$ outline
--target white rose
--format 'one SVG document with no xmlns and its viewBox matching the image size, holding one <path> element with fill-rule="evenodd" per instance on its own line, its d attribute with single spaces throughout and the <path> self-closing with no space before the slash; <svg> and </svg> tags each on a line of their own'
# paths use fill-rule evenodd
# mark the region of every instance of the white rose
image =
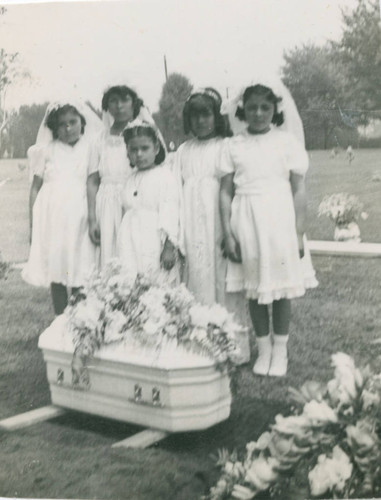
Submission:
<svg viewBox="0 0 381 500">
<path fill-rule="evenodd" d="M 197 340 L 195 341 L 201 342 L 205 341 L 207 338 L 207 334 L 205 330 L 201 328 L 195 328 L 192 333 L 191 336 L 191 338 Z"/>
<path fill-rule="evenodd" d="M 199 305 L 195 305 L 190 308 L 189 312 L 191 319 L 192 324 L 195 326 L 203 328 L 207 328 L 207 327 L 209 323 L 209 308 L 205 306 Z"/>
<path fill-rule="evenodd" d="M 345 486 L 345 482 L 351 477 L 353 467 L 348 456 L 346 454 L 339 446 L 335 446 L 332 453 L 332 458 L 328 458 L 325 454 L 318 457 L 318 462 L 314 469 L 309 472 L 308 476 L 310 484 L 311 494 L 314 496 L 319 496 L 325 493 L 329 490 L 335 489 L 339 491 L 343 490 Z"/>
<path fill-rule="evenodd" d="M 316 423 L 317 425 L 326 423 L 328 422 L 335 423 L 338 421 L 337 416 L 333 409 L 324 401 L 318 402 L 315 400 L 311 400 L 310 402 L 306 403 L 303 409 L 303 416 L 307 417 L 312 423 Z"/>
<path fill-rule="evenodd" d="M 219 327 L 223 327 L 222 326 L 228 318 L 229 314 L 227 310 L 219 304 L 215 304 L 209 308 L 209 323 L 213 324 Z"/>
<path fill-rule="evenodd" d="M 161 328 L 159 324 L 155 322 L 150 319 L 149 319 L 144 323 L 143 328 L 144 332 L 149 335 L 154 335 L 158 333 L 159 333 L 159 329 Z"/>
<path fill-rule="evenodd" d="M 326 455 L 320 455 L 317 465 L 308 473 L 308 477 L 309 481 L 311 496 L 320 496 L 327 492 L 331 487 L 331 483 L 329 475 L 327 473 L 325 462 L 322 458 Z"/>
<path fill-rule="evenodd" d="M 277 415 L 275 418 L 275 424 L 272 428 L 279 433 L 288 435 L 297 434 L 301 434 L 305 430 L 310 428 L 310 422 L 308 418 L 304 415 L 284 417 L 281 415 Z"/>
<path fill-rule="evenodd" d="M 278 472 L 274 469 L 279 465 L 279 461 L 271 457 L 266 458 L 261 456 L 254 460 L 251 465 L 246 474 L 245 481 L 249 482 L 255 486 L 259 490 L 265 490 L 278 478 Z"/>
<path fill-rule="evenodd" d="M 80 328 L 88 328 L 93 331 L 97 327 L 100 315 L 103 308 L 103 303 L 93 296 L 90 296 L 85 300 L 79 303 L 75 308 L 73 316 L 72 321 L 75 327 Z"/>
</svg>

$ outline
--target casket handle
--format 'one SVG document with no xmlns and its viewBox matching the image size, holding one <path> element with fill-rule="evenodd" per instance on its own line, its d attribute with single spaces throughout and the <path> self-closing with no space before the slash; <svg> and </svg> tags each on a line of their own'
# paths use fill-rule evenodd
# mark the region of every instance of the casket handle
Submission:
<svg viewBox="0 0 381 500">
<path fill-rule="evenodd" d="M 152 390 L 152 401 L 148 401 L 143 399 L 142 394 L 142 388 L 139 384 L 135 384 L 134 387 L 134 397 L 128 399 L 129 401 L 134 403 L 137 404 L 149 406 L 162 407 L 164 406 L 160 400 L 160 391 L 157 387 L 153 387 Z"/>
</svg>

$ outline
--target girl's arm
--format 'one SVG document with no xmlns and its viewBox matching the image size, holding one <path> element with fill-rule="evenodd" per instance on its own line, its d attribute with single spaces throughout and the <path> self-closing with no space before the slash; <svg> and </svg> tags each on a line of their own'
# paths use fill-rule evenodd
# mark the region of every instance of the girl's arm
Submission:
<svg viewBox="0 0 381 500">
<path fill-rule="evenodd" d="M 303 237 L 305 232 L 306 226 L 306 212 L 307 202 L 306 197 L 305 182 L 304 177 L 305 176 L 291 172 L 290 179 L 292 189 L 294 204 L 296 219 L 296 229 L 297 233 L 300 257 L 304 257 L 304 248 Z"/>
<path fill-rule="evenodd" d="M 222 176 L 220 191 L 220 209 L 221 219 L 224 237 L 224 245 L 225 251 L 230 260 L 234 262 L 241 262 L 241 255 L 239 245 L 233 235 L 230 224 L 231 214 L 231 205 L 234 194 L 234 182 L 233 184 L 234 172 L 223 177 Z"/>
<path fill-rule="evenodd" d="M 90 238 L 92 242 L 96 245 L 100 245 L 100 232 L 99 225 L 96 219 L 96 198 L 100 183 L 100 177 L 98 171 L 97 171 L 90 174 L 87 179 L 87 189 L 88 211 L 89 233 Z"/>
<path fill-rule="evenodd" d="M 38 194 L 43 184 L 43 178 L 37 175 L 34 175 L 30 191 L 29 204 L 30 229 L 30 242 L 32 238 L 33 218 L 33 208 Z"/>
</svg>

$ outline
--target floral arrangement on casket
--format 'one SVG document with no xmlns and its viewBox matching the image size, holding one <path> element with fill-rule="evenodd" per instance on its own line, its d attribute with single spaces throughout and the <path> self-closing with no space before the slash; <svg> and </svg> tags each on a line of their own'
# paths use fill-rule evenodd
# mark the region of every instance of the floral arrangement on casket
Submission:
<svg viewBox="0 0 381 500">
<path fill-rule="evenodd" d="M 324 197 L 318 208 L 318 216 L 326 216 L 335 223 L 335 228 L 334 239 L 337 241 L 360 241 L 360 230 L 357 223 L 360 218 L 365 220 L 369 215 L 363 211 L 363 205 L 356 196 L 345 193 L 336 193 Z"/>
<path fill-rule="evenodd" d="M 237 452 L 230 453 L 226 450 L 219 451 L 217 463 L 222 469 L 222 475 L 205 499 L 212 500 L 243 499 L 250 500 L 266 490 L 273 499 L 297 498 L 295 485 L 304 485 L 303 498 L 353 498 L 381 496 L 381 374 L 371 374 L 369 367 L 359 371 L 351 357 L 343 353 L 337 353 L 331 357 L 334 368 L 334 378 L 324 385 L 314 381 L 306 382 L 299 391 L 290 387 L 291 396 L 295 405 L 293 413 L 289 416 L 277 415 L 270 431 L 263 433 L 256 442 L 247 443 L 244 459 L 239 461 Z M 294 492 L 290 497 L 290 490 L 294 485 Z"/>
<path fill-rule="evenodd" d="M 133 280 L 124 272 L 119 262 L 113 261 L 101 272 L 95 272 L 77 296 L 73 298 L 65 311 L 68 321 L 68 327 L 73 337 L 74 353 L 72 366 L 73 370 L 73 384 L 86 385 L 87 381 L 86 365 L 89 358 L 104 345 L 124 342 L 133 342 L 143 348 L 162 349 L 178 346 L 212 358 L 218 369 L 231 371 L 240 357 L 240 351 L 235 340 L 237 335 L 243 329 L 234 320 L 233 316 L 223 307 L 217 304 L 209 307 L 198 304 L 193 296 L 183 284 L 176 287 L 156 283 L 140 274 Z"/>
</svg>

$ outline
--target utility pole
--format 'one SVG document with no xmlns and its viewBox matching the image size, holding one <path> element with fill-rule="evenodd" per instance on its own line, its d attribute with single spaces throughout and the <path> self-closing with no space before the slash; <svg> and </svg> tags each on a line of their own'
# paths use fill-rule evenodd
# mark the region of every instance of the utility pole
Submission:
<svg viewBox="0 0 381 500">
<path fill-rule="evenodd" d="M 164 55 L 164 62 L 165 78 L 166 82 L 168 81 L 168 77 L 167 64 L 166 55 Z"/>
</svg>

